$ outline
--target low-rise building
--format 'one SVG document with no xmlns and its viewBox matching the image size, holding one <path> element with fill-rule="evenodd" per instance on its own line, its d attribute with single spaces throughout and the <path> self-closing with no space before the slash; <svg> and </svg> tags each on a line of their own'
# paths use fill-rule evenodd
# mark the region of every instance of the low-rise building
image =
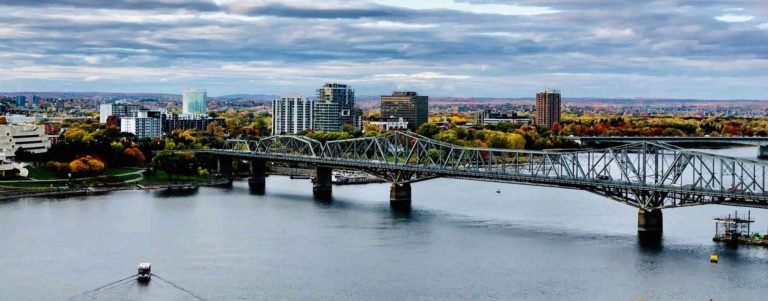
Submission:
<svg viewBox="0 0 768 301">
<path fill-rule="evenodd" d="M 50 149 L 51 144 L 45 132 L 45 127 L 40 125 L 24 124 L 16 125 L 0 125 L 0 160 L 6 160 L 15 157 L 16 150 L 21 149 L 33 153 L 43 153 Z"/>
<path fill-rule="evenodd" d="M 527 125 L 531 124 L 531 119 L 529 118 L 519 116 L 515 113 L 505 113 L 497 112 L 490 110 L 485 110 L 478 113 L 475 118 L 478 125 L 483 126 L 489 125 L 493 126 L 502 123 L 518 124 Z"/>
<path fill-rule="evenodd" d="M 162 131 L 165 133 L 169 133 L 178 130 L 188 130 L 190 129 L 200 131 L 206 130 L 209 125 L 215 123 L 221 126 L 226 126 L 225 120 L 222 118 L 212 118 L 207 115 L 193 114 L 162 114 Z"/>
<path fill-rule="evenodd" d="M 408 129 L 408 122 L 402 117 L 391 117 L 387 118 L 380 118 L 369 120 L 369 124 L 378 126 L 379 129 L 388 131 L 391 130 L 403 130 Z"/>
</svg>

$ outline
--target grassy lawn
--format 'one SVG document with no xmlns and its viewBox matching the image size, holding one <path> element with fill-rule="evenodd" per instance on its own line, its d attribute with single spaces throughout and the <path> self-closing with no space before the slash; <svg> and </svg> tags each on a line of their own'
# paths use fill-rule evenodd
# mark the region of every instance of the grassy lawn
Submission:
<svg viewBox="0 0 768 301">
<path fill-rule="evenodd" d="M 190 182 L 209 181 L 213 178 L 209 177 L 193 176 L 185 176 L 173 175 L 173 179 L 169 179 L 167 175 L 164 171 L 156 171 L 155 175 L 150 177 L 146 177 L 138 183 L 144 185 L 158 184 L 172 182 Z"/>
<path fill-rule="evenodd" d="M 106 174 L 111 175 L 117 175 L 135 172 L 144 170 L 144 168 L 126 167 L 123 167 L 119 168 L 111 168 L 106 171 Z"/>
<path fill-rule="evenodd" d="M 28 167 L 29 174 L 29 178 L 31 179 L 42 180 L 51 180 L 62 179 L 52 172 L 46 167 Z"/>
<path fill-rule="evenodd" d="M 29 173 L 29 178 L 37 180 L 51 180 L 66 179 L 66 177 L 59 177 L 48 169 L 47 167 L 28 167 Z M 107 170 L 105 174 L 110 175 L 117 175 L 130 173 L 134 172 L 143 171 L 143 168 L 127 167 L 122 167 L 120 168 L 111 168 Z M 132 179 L 137 177 L 132 175 L 133 176 L 125 177 L 128 179 Z"/>
</svg>

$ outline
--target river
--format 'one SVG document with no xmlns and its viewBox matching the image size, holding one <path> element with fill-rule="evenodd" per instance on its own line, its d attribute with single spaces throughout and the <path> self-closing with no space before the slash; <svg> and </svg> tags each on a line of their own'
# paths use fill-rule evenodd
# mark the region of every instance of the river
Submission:
<svg viewBox="0 0 768 301">
<path fill-rule="evenodd" d="M 637 210 L 587 192 L 505 184 L 440 179 L 413 184 L 413 211 L 409 214 L 392 213 L 388 203 L 389 184 L 334 187 L 332 202 L 319 202 L 312 198 L 310 181 L 269 176 L 266 196 L 251 195 L 246 182 L 235 182 L 232 188 L 202 188 L 189 196 L 170 195 L 157 191 L 124 191 L 101 196 L 54 199 L 25 199 L 0 203 L 0 300 L 196 300 L 192 295 L 156 278 L 147 286 L 129 280 L 94 292 L 83 293 L 134 273 L 139 262 L 152 261 L 154 273 L 208 300 L 479 300 L 638 300 L 765 300 L 768 290 L 768 249 L 757 247 L 728 248 L 710 241 L 714 231 L 713 217 L 744 208 L 704 206 L 664 210 L 664 239 L 660 248 L 641 247 L 636 237 Z M 758 231 L 764 233 L 768 225 L 768 210 L 751 209 Z M 711 151 L 734 156 L 753 158 L 757 149 L 749 147 Z M 713 251 L 720 255 L 720 264 L 709 264 L 708 257 Z"/>
</svg>

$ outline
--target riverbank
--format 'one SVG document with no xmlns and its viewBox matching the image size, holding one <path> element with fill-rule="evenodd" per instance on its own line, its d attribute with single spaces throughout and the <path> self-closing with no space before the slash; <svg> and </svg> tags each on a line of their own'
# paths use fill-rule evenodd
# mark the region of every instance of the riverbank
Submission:
<svg viewBox="0 0 768 301">
<path fill-rule="evenodd" d="M 146 181 L 150 184 L 140 184 L 139 181 L 128 181 L 117 184 L 113 183 L 101 183 L 91 186 L 62 186 L 46 188 L 25 188 L 2 186 L 0 192 L 0 201 L 14 199 L 37 197 L 66 197 L 79 196 L 100 195 L 115 191 L 128 190 L 156 190 L 154 189 L 185 190 L 196 189 L 199 187 L 211 187 L 231 185 L 232 181 L 224 178 L 218 178 L 214 179 L 207 179 L 203 181 Z"/>
</svg>

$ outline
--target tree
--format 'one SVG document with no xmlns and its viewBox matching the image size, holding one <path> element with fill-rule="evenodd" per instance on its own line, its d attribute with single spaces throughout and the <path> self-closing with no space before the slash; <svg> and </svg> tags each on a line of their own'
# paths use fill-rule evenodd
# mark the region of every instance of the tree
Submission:
<svg viewBox="0 0 768 301">
<path fill-rule="evenodd" d="M 417 129 L 417 133 L 423 136 L 430 138 L 432 138 L 439 133 L 440 133 L 440 130 L 435 123 L 424 123 Z"/>
<path fill-rule="evenodd" d="M 139 166 L 144 166 L 145 161 L 145 157 L 142 151 L 135 147 L 131 147 L 133 148 L 126 148 L 123 152 L 123 153 L 132 164 L 134 166 L 141 167 Z"/>
<path fill-rule="evenodd" d="M 190 175 L 196 173 L 198 167 L 194 153 L 186 153 L 170 151 L 161 151 L 152 159 L 152 165 L 157 169 L 165 172 L 170 180 L 173 175 Z"/>
</svg>

